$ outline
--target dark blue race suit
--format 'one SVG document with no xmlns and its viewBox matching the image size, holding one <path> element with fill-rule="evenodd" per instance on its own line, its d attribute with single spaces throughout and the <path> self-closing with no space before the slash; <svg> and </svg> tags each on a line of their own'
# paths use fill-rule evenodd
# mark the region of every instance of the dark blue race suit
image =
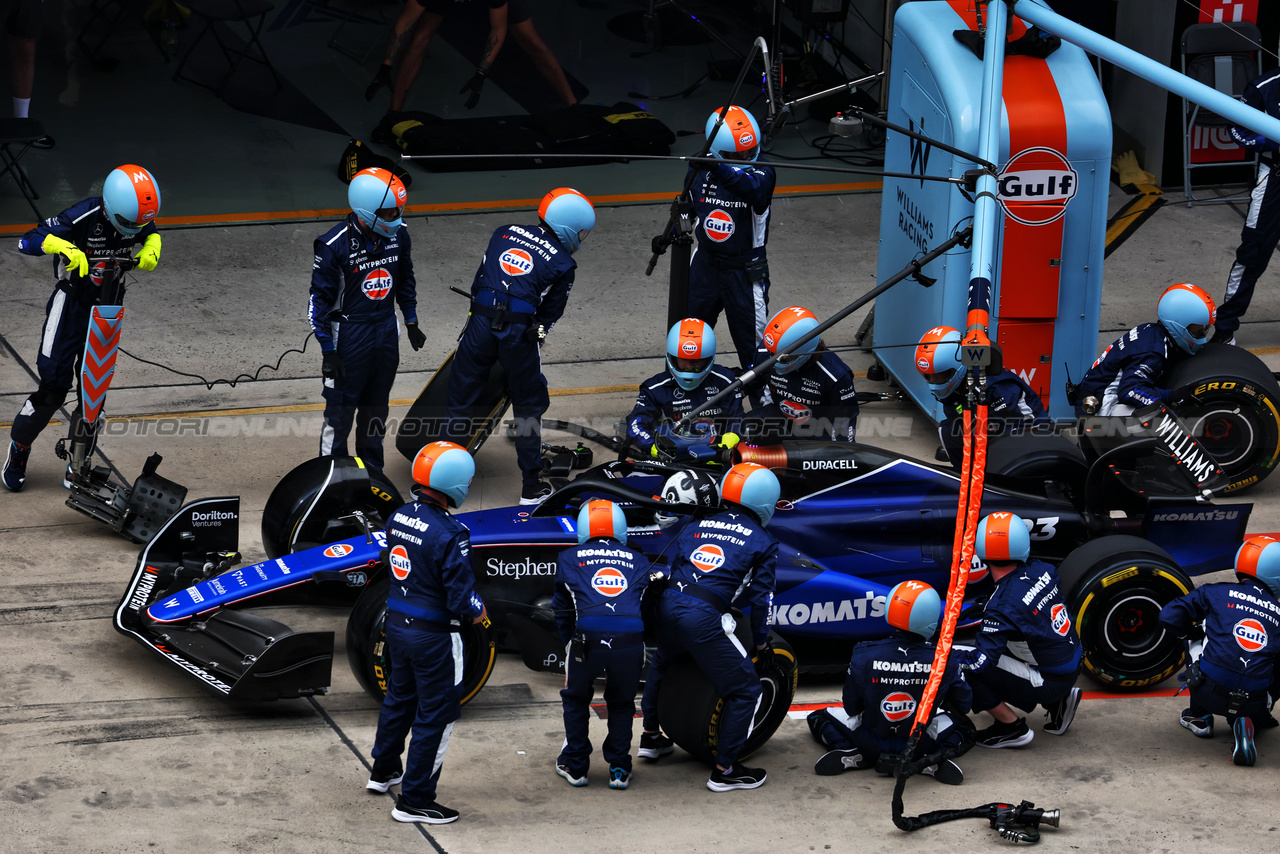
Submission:
<svg viewBox="0 0 1280 854">
<path fill-rule="evenodd" d="M 634 444 L 648 452 L 656 440 L 655 431 L 660 427 L 672 425 L 688 413 L 731 385 L 735 379 L 732 372 L 715 364 L 698 386 L 690 392 L 682 389 L 668 371 L 663 371 L 641 383 L 635 404 L 627 419 L 627 431 Z M 691 433 L 709 433 L 717 437 L 729 432 L 739 433 L 743 414 L 743 397 L 740 389 L 715 406 L 703 411 L 691 425 Z"/>
<path fill-rule="evenodd" d="M 1275 175 L 1280 141 L 1265 138 L 1246 128 L 1232 127 L 1231 133 L 1236 142 L 1259 153 L 1259 166 L 1235 259 L 1228 276 L 1224 300 L 1217 312 L 1215 327 L 1222 332 L 1234 332 L 1240 326 L 1240 319 L 1248 309 L 1257 279 L 1264 273 L 1280 239 L 1280 176 Z M 1280 69 L 1274 69 L 1250 82 L 1243 93 L 1244 103 L 1280 120 Z"/>
<path fill-rule="evenodd" d="M 1130 415 L 1135 410 L 1159 401 L 1168 402 L 1171 390 L 1161 387 L 1161 381 L 1166 370 L 1183 352 L 1169 336 L 1161 323 L 1141 323 L 1107 347 L 1086 373 L 1077 390 L 1078 402 L 1087 396 L 1096 397 L 1100 403 L 1099 416 Z M 1085 414 L 1077 402 L 1077 415 Z"/>
<path fill-rule="evenodd" d="M 468 530 L 444 509 L 421 496 L 392 514 L 387 533 L 391 581 L 387 604 L 386 632 L 392 671 L 380 713 L 373 752 L 373 775 L 385 777 L 400 771 L 406 737 L 413 729 L 401 789 L 403 802 L 420 809 L 433 802 L 444 756 L 455 721 L 459 718 L 464 661 L 460 631 L 463 620 L 472 620 L 483 613 L 484 604 L 474 590 Z"/>
<path fill-rule="evenodd" d="M 1036 392 L 1011 370 L 1006 369 L 987 380 L 988 434 L 992 436 L 1008 435 L 1038 424 L 1048 424 L 1047 412 Z M 963 385 L 942 401 L 945 415 L 939 426 L 939 436 L 953 466 L 959 469 L 963 460 L 963 403 L 965 392 Z"/>
<path fill-rule="evenodd" d="M 1236 717 L 1247 716 L 1259 727 L 1268 721 L 1272 700 L 1277 694 L 1277 681 L 1280 671 L 1275 664 L 1280 652 L 1280 603 L 1264 585 L 1251 578 L 1237 583 L 1217 583 L 1204 585 L 1164 606 L 1160 614 L 1160 622 L 1177 636 L 1187 638 L 1197 623 L 1202 624 L 1205 639 L 1199 667 L 1205 678 L 1203 683 L 1190 689 L 1190 713 L 1197 718 L 1216 713 L 1226 716 L 1229 725 Z M 1238 691 L 1236 710 L 1231 714 L 1232 692 Z"/>
<path fill-rule="evenodd" d="M 767 319 L 769 281 L 766 251 L 771 201 L 776 181 L 774 168 L 754 163 L 735 165 L 722 163 L 696 173 L 691 188 L 692 205 L 697 218 L 697 249 L 692 258 L 690 270 L 688 316 L 700 318 L 714 327 L 723 309 L 741 369 L 751 365 Z"/>
<path fill-rule="evenodd" d="M 21 254 L 43 256 L 42 242 L 51 234 L 68 241 L 85 253 L 89 263 L 88 275 L 83 277 L 67 270 L 64 255 L 55 255 L 56 286 L 47 303 L 45 322 L 36 364 L 39 381 L 38 389 L 28 397 L 13 422 L 10 438 L 17 443 L 30 446 L 62 404 L 74 381 L 78 390 L 77 371 L 85 346 L 92 309 L 101 301 L 102 272 L 100 266 L 105 260 L 126 258 L 151 235 L 157 233 L 154 223 L 149 223 L 136 235 L 126 236 L 119 233 L 104 212 L 100 198 L 94 197 L 77 203 L 23 235 L 17 244 Z"/>
<path fill-rule="evenodd" d="M 989 711 L 1003 701 L 1029 712 L 1038 704 L 1047 708 L 1066 697 L 1075 683 L 1082 659 L 1082 647 L 1066 606 L 1057 573 L 1049 563 L 1032 561 L 1014 569 L 998 581 L 985 607 L 982 625 L 972 648 L 957 648 L 956 658 L 973 690 L 973 708 L 978 711 Z"/>
<path fill-rule="evenodd" d="M 589 737 L 590 702 L 594 694 L 594 681 L 603 673 L 608 673 L 604 694 L 608 715 L 608 732 L 601 751 L 609 766 L 632 770 L 630 751 L 635 705 L 644 658 L 641 600 L 648 583 L 650 562 L 644 555 L 611 539 L 595 538 L 559 554 L 552 606 L 561 639 L 566 645 L 566 684 L 561 692 L 566 739 L 556 764 L 565 766 L 575 778 L 586 776 L 591 748 Z"/>
<path fill-rule="evenodd" d="M 406 323 L 416 323 L 416 289 L 408 230 L 402 225 L 390 239 L 370 235 L 353 213 L 315 241 L 308 316 L 322 352 L 336 351 L 346 370 L 344 379 L 324 379 L 323 394 L 326 404 L 320 442 L 320 455 L 347 456 L 347 437 L 354 419 L 356 429 L 355 450 L 370 466 L 381 469 L 384 463 L 382 446 L 390 394 L 399 362 L 399 329 L 393 306 L 398 303 Z"/>
<path fill-rule="evenodd" d="M 548 384 L 541 371 L 540 345 L 525 333 L 542 325 L 548 332 L 563 315 L 574 280 L 576 263 L 551 231 L 540 226 L 506 225 L 494 231 L 471 287 L 472 307 L 455 354 L 448 390 L 449 438 L 465 446 L 476 427 L 470 421 L 481 400 L 492 367 L 497 362 L 505 368 L 517 429 L 515 440 L 517 459 L 525 487 L 537 484 L 541 470 L 541 418 L 549 406 Z"/>
<path fill-rule="evenodd" d="M 854 442 L 859 408 L 851 370 L 837 355 L 821 348 L 798 368 L 784 374 L 771 369 L 762 380 L 760 395 L 762 405 L 752 410 L 747 418 L 747 431 L 752 439 L 777 440 L 788 438 L 828 438 L 845 442 Z M 756 365 L 773 356 L 767 349 L 757 348 Z"/>
<path fill-rule="evenodd" d="M 778 545 L 776 539 L 749 512 L 733 506 L 704 519 L 691 521 L 670 547 L 671 560 L 669 582 L 656 607 L 658 645 L 650 664 L 642 698 L 645 731 L 657 731 L 660 727 L 657 704 L 663 674 L 671 659 L 688 652 L 725 702 L 716 748 L 716 764 L 729 769 L 741 751 L 762 692 L 752 661 L 753 650 L 747 650 L 734 633 L 734 617 L 728 612 L 733 604 L 742 609 L 750 619 L 752 640 L 757 648 L 768 639 L 767 619 L 774 589 Z"/>
<path fill-rule="evenodd" d="M 934 644 L 900 630 L 889 638 L 859 643 L 854 646 L 843 692 L 843 709 L 836 706 L 810 714 L 810 728 L 815 737 L 829 749 L 858 749 L 868 765 L 874 767 L 881 753 L 899 753 L 903 751 L 930 673 L 935 651 Z M 953 758 L 966 752 L 973 745 L 968 730 L 953 721 L 950 714 L 963 715 L 971 709 L 972 693 L 954 659 L 949 660 L 937 696 L 942 707 L 933 718 L 920 742 L 920 752 L 926 755 L 943 749 L 946 758 Z"/>
</svg>

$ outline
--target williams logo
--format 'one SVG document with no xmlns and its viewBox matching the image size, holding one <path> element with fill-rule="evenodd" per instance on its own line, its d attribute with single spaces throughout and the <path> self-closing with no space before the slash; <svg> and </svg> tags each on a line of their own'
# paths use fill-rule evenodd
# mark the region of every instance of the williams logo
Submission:
<svg viewBox="0 0 1280 854">
<path fill-rule="evenodd" d="M 1007 215 L 1017 222 L 1032 226 L 1046 225 L 1062 217 L 1068 204 L 1077 192 L 1078 174 L 1062 154 L 1050 148 L 1030 148 L 1017 153 L 1005 164 L 998 177 L 998 197 Z"/>
</svg>

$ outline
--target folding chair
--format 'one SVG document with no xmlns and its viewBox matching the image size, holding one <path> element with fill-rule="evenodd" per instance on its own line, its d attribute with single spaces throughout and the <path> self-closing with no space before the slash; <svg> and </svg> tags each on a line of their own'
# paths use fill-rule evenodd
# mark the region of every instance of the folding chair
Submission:
<svg viewBox="0 0 1280 854">
<path fill-rule="evenodd" d="M 77 37 L 77 43 L 90 61 L 101 70 L 111 70 L 117 63 L 115 59 L 100 57 L 101 52 L 115 34 L 120 25 L 128 19 L 134 19 L 142 27 L 167 63 L 169 56 L 155 28 L 148 25 L 144 17 L 146 0 L 91 0 L 88 7 L 89 14 Z M 90 45 L 90 33 L 100 22 L 104 27 L 95 45 Z"/>
<path fill-rule="evenodd" d="M 7 173 L 12 175 L 20 190 L 31 206 L 39 222 L 44 219 L 35 203 L 39 195 L 18 162 L 34 142 L 45 135 L 44 129 L 39 121 L 31 118 L 2 118 L 0 122 L 0 160 L 4 168 L 0 170 L 0 177 Z M 21 149 L 15 154 L 10 146 L 22 144 Z"/>
<path fill-rule="evenodd" d="M 184 79 L 210 89 L 220 96 L 232 76 L 243 60 L 248 59 L 261 63 L 266 67 L 279 88 L 282 84 L 259 39 L 268 13 L 274 9 L 274 4 L 265 0 L 187 0 L 186 5 L 195 13 L 205 18 L 206 24 L 189 46 L 179 63 L 173 76 L 174 80 Z M 216 86 L 194 78 L 182 75 L 182 70 L 205 35 L 211 33 L 228 64 L 227 72 Z M 242 47 L 224 41 L 217 25 L 229 25 L 234 23 L 243 24 L 247 32 L 247 40 Z"/>
<path fill-rule="evenodd" d="M 1193 24 L 1184 31 L 1181 42 L 1182 73 L 1233 98 L 1239 99 L 1248 83 L 1262 73 L 1261 56 L 1261 33 L 1253 23 L 1224 23 Z M 1196 128 L 1228 128 L 1233 124 L 1228 119 L 1183 98 L 1183 143 L 1184 191 L 1188 208 L 1196 202 L 1226 202 L 1249 199 L 1248 195 L 1225 198 L 1202 199 L 1194 196 L 1191 184 L 1191 170 L 1252 163 L 1256 171 L 1257 153 L 1245 160 L 1199 163 L 1191 163 L 1192 134 Z"/>
</svg>

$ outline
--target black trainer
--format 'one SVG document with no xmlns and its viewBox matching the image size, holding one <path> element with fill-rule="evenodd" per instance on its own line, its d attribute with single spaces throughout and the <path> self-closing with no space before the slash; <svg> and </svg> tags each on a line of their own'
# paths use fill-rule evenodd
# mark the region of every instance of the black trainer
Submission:
<svg viewBox="0 0 1280 854">
<path fill-rule="evenodd" d="M 456 821 L 459 817 L 459 812 L 439 804 L 433 801 L 422 807 L 407 806 L 402 797 L 397 799 L 397 805 L 392 811 L 392 816 L 396 821 L 435 824 L 444 824 Z"/>
<path fill-rule="evenodd" d="M 868 767 L 868 763 L 858 749 L 834 749 L 824 754 L 815 762 L 814 770 L 817 775 L 824 776 L 836 776 L 848 770 L 858 770 Z"/>
<path fill-rule="evenodd" d="M 1048 720 L 1044 728 L 1046 732 L 1056 735 L 1064 735 L 1071 724 L 1082 697 L 1082 689 L 1074 686 L 1064 699 L 1046 708 L 1046 716 Z"/>
<path fill-rule="evenodd" d="M 960 785 L 964 779 L 964 774 L 961 768 L 954 762 L 950 760 L 944 760 L 939 763 L 922 769 L 920 773 L 932 777 L 941 783 L 949 785 Z"/>
<path fill-rule="evenodd" d="M 985 729 L 978 731 L 975 735 L 975 742 L 978 746 L 989 748 L 1019 747 L 1030 743 L 1034 737 L 1034 732 L 1029 729 L 1025 716 L 1012 723 L 1004 723 L 997 721 Z"/>
<path fill-rule="evenodd" d="M 755 769 L 735 764 L 729 771 L 723 772 L 716 768 L 712 772 L 707 784 L 707 788 L 716 792 L 725 792 L 740 789 L 755 789 L 766 783 L 767 775 L 764 769 Z"/>
<path fill-rule="evenodd" d="M 1215 329 L 1215 333 L 1210 340 L 1211 343 L 1222 343 L 1234 346 L 1236 343 L 1236 330 Z"/>
<path fill-rule="evenodd" d="M 640 758 L 655 760 L 674 752 L 674 744 L 672 740 L 661 732 L 652 733 L 642 732 L 637 753 Z"/>
<path fill-rule="evenodd" d="M 366 789 L 372 791 L 382 793 L 386 793 L 390 787 L 397 785 L 403 780 L 403 771 L 398 771 L 388 774 L 371 773 L 369 779 L 366 784 Z"/>
<path fill-rule="evenodd" d="M 30 451 L 30 446 L 21 445 L 11 440 L 8 452 L 0 477 L 4 487 L 11 491 L 20 491 L 25 483 L 25 471 Z"/>
<path fill-rule="evenodd" d="M 551 495 L 553 491 L 552 487 L 548 484 L 540 482 L 523 485 L 520 500 L 520 505 L 539 505 Z"/>
</svg>

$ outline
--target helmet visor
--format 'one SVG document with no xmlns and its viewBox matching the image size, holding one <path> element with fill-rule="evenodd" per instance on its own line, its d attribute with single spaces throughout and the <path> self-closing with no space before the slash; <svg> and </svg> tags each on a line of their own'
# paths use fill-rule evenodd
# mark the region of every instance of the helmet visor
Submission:
<svg viewBox="0 0 1280 854">
<path fill-rule="evenodd" d="M 937 373 L 926 373 L 922 375 L 926 383 L 930 385 L 941 386 L 945 386 L 951 381 L 955 374 L 955 368 Z"/>
<path fill-rule="evenodd" d="M 700 373 L 708 369 L 712 364 L 714 357 L 699 358 L 701 359 L 681 358 L 677 358 L 671 359 L 674 365 L 676 370 L 687 373 Z"/>
<path fill-rule="evenodd" d="M 378 219 L 388 222 L 393 222 L 401 218 L 403 211 L 403 206 L 398 206 L 394 207 L 389 207 L 379 208 L 375 213 Z"/>
<path fill-rule="evenodd" d="M 720 152 L 723 159 L 734 161 L 751 161 L 755 160 L 759 146 L 753 146 L 744 150 L 726 150 Z"/>
<path fill-rule="evenodd" d="M 1208 332 L 1208 326 L 1203 324 L 1194 324 L 1186 327 L 1188 334 L 1195 339 L 1201 339 L 1206 337 Z"/>
<path fill-rule="evenodd" d="M 123 228 L 135 231 L 144 227 L 147 223 L 147 221 L 135 222 L 129 220 L 117 213 L 114 217 L 118 225 Z"/>
</svg>

